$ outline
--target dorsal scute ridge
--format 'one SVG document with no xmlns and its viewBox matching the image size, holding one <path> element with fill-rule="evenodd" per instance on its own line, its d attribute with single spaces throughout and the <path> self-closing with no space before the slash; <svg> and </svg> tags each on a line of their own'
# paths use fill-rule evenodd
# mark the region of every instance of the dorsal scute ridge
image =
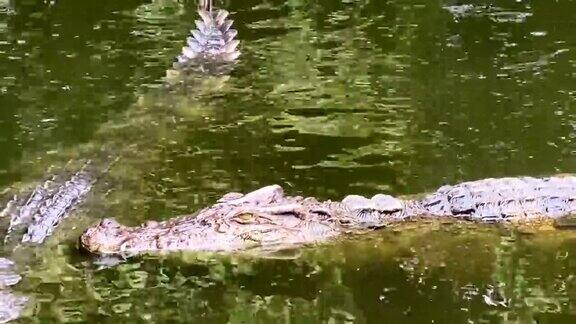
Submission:
<svg viewBox="0 0 576 324">
<path fill-rule="evenodd" d="M 239 41 L 235 39 L 238 31 L 232 28 L 233 20 L 227 18 L 230 12 L 222 9 L 209 11 L 201 8 L 198 12 L 201 18 L 195 21 L 196 29 L 191 30 L 191 37 L 187 38 L 187 46 L 183 47 L 182 52 L 177 58 L 178 63 L 183 64 L 202 65 L 207 64 L 230 63 L 234 61 L 239 57 L 240 53 L 237 49 Z"/>
</svg>

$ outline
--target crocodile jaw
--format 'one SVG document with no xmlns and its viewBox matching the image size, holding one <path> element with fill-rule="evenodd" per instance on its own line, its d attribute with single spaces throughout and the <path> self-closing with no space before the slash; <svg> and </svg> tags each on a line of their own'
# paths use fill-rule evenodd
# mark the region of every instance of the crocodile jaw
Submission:
<svg viewBox="0 0 576 324">
<path fill-rule="evenodd" d="M 118 254 L 122 252 L 118 249 L 124 243 L 126 235 L 128 232 L 126 227 L 120 224 L 113 219 L 107 218 L 101 221 L 98 225 L 87 229 L 80 238 L 80 242 L 83 248 L 92 253 L 104 255 L 111 254 Z"/>
<path fill-rule="evenodd" d="M 80 244 L 88 252 L 99 255 L 116 255 L 129 256 L 141 253 L 154 252 L 165 252 L 182 250 L 197 251 L 232 251 L 258 245 L 259 241 L 252 235 L 246 235 L 238 230 L 248 226 L 230 227 L 224 224 L 210 222 L 201 223 L 196 221 L 194 216 L 180 218 L 176 221 L 161 222 L 151 221 L 136 227 L 123 226 L 111 218 L 104 219 L 97 225 L 86 230 L 80 238 Z M 211 212 L 208 208 L 205 212 Z"/>
</svg>

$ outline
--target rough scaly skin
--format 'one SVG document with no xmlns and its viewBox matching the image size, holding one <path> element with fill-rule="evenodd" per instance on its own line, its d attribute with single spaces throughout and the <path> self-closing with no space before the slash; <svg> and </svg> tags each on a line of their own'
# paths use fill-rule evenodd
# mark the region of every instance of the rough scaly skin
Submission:
<svg viewBox="0 0 576 324">
<path fill-rule="evenodd" d="M 425 212 L 432 215 L 458 217 L 486 222 L 512 221 L 522 221 L 537 218 L 556 218 L 568 215 L 576 211 L 576 176 L 558 176 L 546 178 L 520 177 L 512 178 L 487 179 L 462 183 L 455 186 L 443 186 L 434 193 L 426 197 L 420 202 Z"/>
<path fill-rule="evenodd" d="M 386 195 L 377 195 L 369 199 L 361 196 L 347 196 L 342 202 L 318 201 L 314 198 L 308 198 L 284 196 L 282 188 L 277 185 L 268 186 L 244 195 L 235 193 L 227 194 L 215 204 L 192 215 L 179 217 L 161 222 L 151 222 L 135 227 L 126 227 L 111 219 L 102 220 L 97 226 L 88 229 L 81 237 L 81 245 L 89 251 L 98 254 L 135 254 L 153 251 L 195 250 L 200 251 L 231 251 L 247 249 L 255 246 L 271 248 L 324 241 L 344 233 L 353 232 L 382 227 L 394 222 L 398 222 L 417 217 L 447 217 L 485 222 L 514 221 L 520 222 L 540 218 L 555 219 L 576 212 L 576 176 L 536 178 L 531 177 L 491 179 L 467 182 L 452 186 L 444 186 L 420 200 L 402 200 Z"/>
<path fill-rule="evenodd" d="M 240 42 L 235 39 L 237 31 L 231 28 L 233 21 L 227 18 L 229 14 L 226 10 L 213 10 L 211 6 L 203 6 L 198 9 L 198 13 L 202 19 L 196 21 L 196 29 L 191 30 L 192 36 L 187 38 L 187 46 L 183 47 L 181 55 L 178 56 L 176 65 L 181 66 L 193 65 L 204 66 L 211 64 L 220 64 L 232 62 L 240 56 L 240 52 L 236 49 Z"/>
<path fill-rule="evenodd" d="M 0 213 L 1 217 L 9 217 L 10 221 L 4 241 L 5 248 L 8 243 L 25 242 L 41 244 L 55 230 L 58 225 L 69 213 L 75 207 L 82 202 L 87 193 L 91 190 L 96 178 L 93 171 L 89 170 L 89 163 L 85 163 L 80 170 L 72 174 L 69 178 L 65 176 L 55 176 L 34 189 L 27 197 L 20 197 L 16 196 L 9 202 L 7 207 Z M 15 272 L 14 263 L 7 258 L 0 258 L 0 323 L 4 323 L 18 318 L 28 303 L 29 297 L 11 291 L 9 287 L 15 285 L 21 280 L 21 276 Z"/>
<path fill-rule="evenodd" d="M 137 227 L 126 227 L 111 219 L 103 219 L 98 226 L 89 229 L 81 236 L 81 244 L 89 251 L 100 254 L 113 254 L 122 253 L 133 254 L 148 251 L 199 250 L 207 251 L 239 250 L 262 245 L 286 245 L 320 241 L 340 234 L 339 221 L 345 222 L 345 216 L 333 212 L 337 210 L 331 206 L 340 204 L 329 202 L 317 202 L 314 198 L 285 197 L 280 186 L 274 185 L 259 189 L 246 195 L 236 194 L 227 194 L 214 205 L 200 211 L 195 215 L 184 216 L 161 222 L 149 222 Z"/>
<path fill-rule="evenodd" d="M 11 291 L 8 287 L 15 285 L 21 280 L 21 276 L 14 272 L 14 263 L 8 259 L 0 258 L 0 323 L 4 323 L 17 319 L 25 307 L 29 299 L 28 297 L 20 295 Z"/>
<path fill-rule="evenodd" d="M 80 170 L 76 172 L 66 181 L 55 177 L 47 181 L 42 185 L 35 188 L 26 200 L 21 200 L 16 197 L 9 203 L 3 213 L 10 215 L 10 222 L 5 240 L 6 241 L 17 235 L 18 230 L 25 228 L 26 232 L 22 237 L 21 242 L 41 243 L 47 238 L 74 207 L 81 203 L 94 184 L 95 178 L 90 170 L 88 170 L 89 163 L 87 163 Z"/>
<path fill-rule="evenodd" d="M 67 181 L 57 188 L 55 192 L 45 200 L 44 204 L 40 207 L 34 215 L 31 223 L 28 227 L 27 232 L 22 238 L 22 242 L 42 243 L 56 228 L 63 218 L 65 218 L 70 210 L 79 204 L 91 189 L 95 179 L 85 170 L 81 170 L 75 174 Z"/>
<path fill-rule="evenodd" d="M 209 82 L 214 81 L 209 76 L 219 76 L 221 81 L 225 81 L 227 76 L 233 69 L 238 57 L 240 56 L 240 52 L 237 48 L 240 42 L 236 39 L 237 31 L 232 28 L 233 21 L 228 19 L 229 13 L 225 10 L 214 9 L 210 0 L 203 0 L 198 9 L 198 13 L 201 18 L 195 22 L 196 28 L 190 31 L 191 35 L 186 39 L 186 46 L 182 47 L 182 52 L 177 56 L 172 68 L 166 71 L 166 80 L 170 88 L 179 84 L 185 84 L 201 82 Z"/>
</svg>

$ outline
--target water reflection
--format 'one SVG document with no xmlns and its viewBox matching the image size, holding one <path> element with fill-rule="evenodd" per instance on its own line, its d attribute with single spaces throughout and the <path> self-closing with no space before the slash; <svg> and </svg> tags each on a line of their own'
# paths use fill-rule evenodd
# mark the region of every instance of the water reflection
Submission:
<svg viewBox="0 0 576 324">
<path fill-rule="evenodd" d="M 83 257 L 74 256 L 66 262 L 71 269 L 83 269 L 81 274 L 76 273 L 60 283 L 58 293 L 53 292 L 51 299 L 39 305 L 42 319 L 59 318 L 64 314 L 79 320 L 161 321 L 167 319 L 184 322 L 195 321 L 239 322 L 251 318 L 256 321 L 371 322 L 375 320 L 424 322 L 435 321 L 524 321 L 570 318 L 572 303 L 570 299 L 573 267 L 568 256 L 573 253 L 574 234 L 569 232 L 528 235 L 501 229 L 453 224 L 428 224 L 403 226 L 394 231 L 383 231 L 361 238 L 351 238 L 314 248 L 304 248 L 296 258 L 263 258 L 246 255 L 185 254 L 165 256 L 148 256 L 114 267 L 99 270 Z M 44 255 L 47 265 L 54 256 Z M 34 271 L 26 275 L 34 277 Z M 87 292 L 80 296 L 77 291 Z"/>
</svg>

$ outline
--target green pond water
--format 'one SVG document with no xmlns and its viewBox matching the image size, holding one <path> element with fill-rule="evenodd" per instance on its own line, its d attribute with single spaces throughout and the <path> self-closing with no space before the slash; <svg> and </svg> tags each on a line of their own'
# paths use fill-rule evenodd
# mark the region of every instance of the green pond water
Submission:
<svg viewBox="0 0 576 324">
<path fill-rule="evenodd" d="M 228 76 L 208 78 L 178 75 L 170 69 L 196 19 L 196 2 L 183 0 L 64 1 L 0 0 L 0 198 L 4 204 L 14 192 L 33 187 L 48 176 L 67 168 L 71 161 L 89 158 L 104 164 L 116 160 L 79 210 L 75 211 L 42 247 L 5 247 L 2 254 L 15 261 L 23 280 L 13 291 L 32 299 L 19 322 L 74 322 L 339 323 L 574 323 L 576 319 L 576 233 L 567 230 L 533 234 L 502 227 L 459 224 L 414 224 L 265 256 L 249 255 L 179 254 L 134 258 L 114 267 L 103 267 L 92 257 L 78 252 L 77 239 L 82 230 L 102 217 L 113 216 L 128 224 L 193 212 L 230 191 L 245 191 L 276 182 L 288 192 L 338 200 L 350 193 L 409 195 L 432 191 L 443 184 L 490 177 L 576 172 L 576 1 L 505 1 L 265 0 L 229 0 L 218 3 L 233 13 L 243 56 Z"/>
</svg>

